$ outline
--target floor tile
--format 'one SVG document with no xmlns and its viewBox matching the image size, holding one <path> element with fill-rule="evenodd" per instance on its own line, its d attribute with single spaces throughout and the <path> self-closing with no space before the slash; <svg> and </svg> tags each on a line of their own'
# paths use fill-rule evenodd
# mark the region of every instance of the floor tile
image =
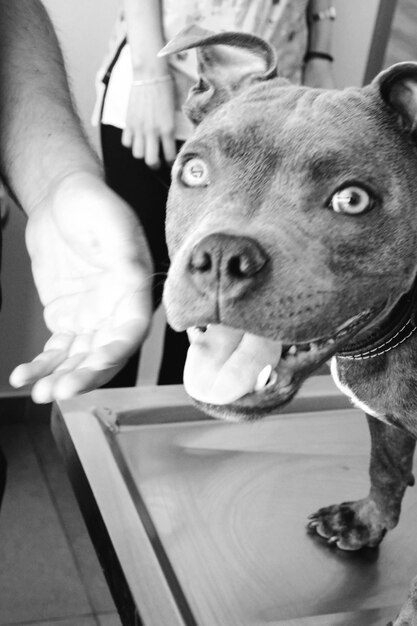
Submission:
<svg viewBox="0 0 417 626">
<path fill-rule="evenodd" d="M 79 618 L 73 616 L 87 616 L 92 614 L 92 608 L 80 578 L 74 559 L 53 504 L 24 425 L 18 424 L 0 425 L 0 441 L 8 460 L 8 481 L 0 517 L 0 624 L 19 624 L 30 621 L 54 620 L 72 617 L 80 625 Z"/>
<path fill-rule="evenodd" d="M 117 613 L 113 613 L 109 614 L 101 615 L 96 616 L 98 617 L 99 625 L 102 626 L 121 626 L 121 622 L 119 617 Z"/>
<path fill-rule="evenodd" d="M 51 496 L 70 545 L 80 576 L 82 580 L 91 605 L 95 613 L 111 613 L 115 611 L 115 607 L 78 506 L 63 464 L 50 430 L 49 423 L 40 423 L 36 421 L 28 422 L 32 442 L 45 478 L 50 490 Z"/>
</svg>

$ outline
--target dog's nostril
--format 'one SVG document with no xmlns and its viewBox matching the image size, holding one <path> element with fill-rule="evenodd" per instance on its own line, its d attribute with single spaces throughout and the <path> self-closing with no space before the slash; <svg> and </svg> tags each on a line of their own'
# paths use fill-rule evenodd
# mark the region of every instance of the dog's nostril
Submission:
<svg viewBox="0 0 417 626">
<path fill-rule="evenodd" d="M 228 274 L 232 277 L 239 278 L 246 278 L 252 276 L 262 269 L 266 261 L 262 258 L 260 256 L 250 255 L 243 253 L 242 254 L 231 257 L 227 265 Z"/>
<path fill-rule="evenodd" d="M 253 281 L 262 279 L 262 271 L 268 263 L 269 258 L 261 245 L 254 239 L 244 236 L 236 236 L 225 233 L 213 233 L 200 240 L 192 249 L 189 257 L 187 270 L 198 291 L 206 295 L 211 293 L 217 296 L 221 293 L 228 298 L 234 298 L 241 297 L 249 287 Z"/>
<path fill-rule="evenodd" d="M 237 278 L 244 277 L 246 274 L 244 266 L 248 264 L 239 256 L 235 256 L 230 258 L 227 264 L 227 271 L 229 275 Z"/>
<path fill-rule="evenodd" d="M 190 264 L 190 268 L 192 272 L 209 272 L 212 267 L 212 258 L 210 254 L 206 251 L 197 249 L 193 253 Z"/>
</svg>

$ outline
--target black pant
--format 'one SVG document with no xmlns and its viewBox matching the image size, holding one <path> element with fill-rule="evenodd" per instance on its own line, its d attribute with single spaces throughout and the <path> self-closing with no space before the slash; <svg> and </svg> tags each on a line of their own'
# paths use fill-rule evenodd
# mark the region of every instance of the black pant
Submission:
<svg viewBox="0 0 417 626">
<path fill-rule="evenodd" d="M 0 506 L 2 505 L 1 504 L 5 488 L 6 482 L 7 467 L 6 460 L 0 448 Z"/>
<path fill-rule="evenodd" d="M 153 302 L 155 310 L 160 304 L 165 280 L 169 265 L 169 260 L 165 237 L 165 219 L 167 196 L 170 183 L 170 168 L 163 162 L 161 168 L 155 171 L 147 167 L 143 160 L 135 159 L 130 149 L 125 148 L 121 142 L 122 131 L 110 125 L 101 125 L 101 140 L 106 181 L 110 187 L 132 207 L 142 224 L 150 249 L 154 264 Z M 158 384 L 181 384 L 186 353 L 189 345 L 186 333 L 176 333 L 167 325 L 165 332 L 162 360 L 158 378 Z M 134 386 L 137 375 L 140 352 L 137 352 L 126 365 L 106 386 L 111 387 L 119 387 Z"/>
<path fill-rule="evenodd" d="M 6 484 L 7 465 L 6 460 L 0 447 L 0 508 Z M 3 224 L 0 224 L 0 261 L 1 263 L 2 243 L 2 230 Z M 1 288 L 0 290 L 0 308 L 1 306 Z"/>
</svg>

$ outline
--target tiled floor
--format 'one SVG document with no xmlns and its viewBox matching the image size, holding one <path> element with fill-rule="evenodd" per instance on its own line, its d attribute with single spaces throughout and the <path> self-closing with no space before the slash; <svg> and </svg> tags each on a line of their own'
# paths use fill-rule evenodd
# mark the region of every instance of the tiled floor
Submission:
<svg viewBox="0 0 417 626">
<path fill-rule="evenodd" d="M 101 571 L 49 429 L 49 421 L 46 416 L 32 414 L 29 422 L 27 418 L 27 403 L 21 402 L 14 408 L 0 405 L 0 441 L 8 460 L 8 482 L 0 517 L 0 625 L 67 626 L 121 626 Z"/>
</svg>

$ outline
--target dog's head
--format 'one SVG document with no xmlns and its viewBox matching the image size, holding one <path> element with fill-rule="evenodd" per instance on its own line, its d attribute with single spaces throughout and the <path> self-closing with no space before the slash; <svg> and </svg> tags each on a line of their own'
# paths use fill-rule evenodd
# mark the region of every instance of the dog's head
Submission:
<svg viewBox="0 0 417 626">
<path fill-rule="evenodd" d="M 293 86 L 277 76 L 274 51 L 262 40 L 247 34 L 225 33 L 214 35 L 193 26 L 168 45 L 166 53 L 197 47 L 200 81 L 191 91 L 185 109 L 196 125 L 194 135 L 185 143 L 175 163 L 167 211 L 167 239 L 172 263 L 165 289 L 164 299 L 169 323 L 177 330 L 194 329 L 185 375 L 186 388 L 214 416 L 252 418 L 272 411 L 291 399 L 305 378 L 375 320 L 384 317 L 415 280 L 417 257 L 417 153 L 414 133 L 417 116 L 417 64 L 399 64 L 382 73 L 368 87 L 329 91 Z"/>
</svg>

